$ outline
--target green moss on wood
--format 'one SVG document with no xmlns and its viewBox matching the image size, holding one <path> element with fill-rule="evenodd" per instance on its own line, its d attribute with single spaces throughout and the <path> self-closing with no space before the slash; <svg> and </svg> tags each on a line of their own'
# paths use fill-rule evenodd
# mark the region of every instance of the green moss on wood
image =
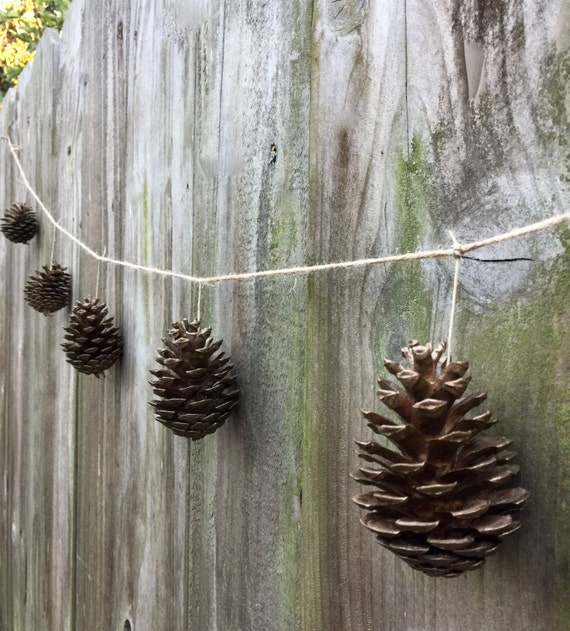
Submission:
<svg viewBox="0 0 570 631">
<path fill-rule="evenodd" d="M 566 457 L 564 459 L 565 479 L 563 483 L 563 487 L 569 497 L 563 498 L 563 508 L 570 518 L 570 508 L 569 504 L 570 492 L 570 385 L 564 395 L 564 401 L 555 409 L 555 414 L 557 433 L 560 450 Z M 570 539 L 568 543 L 570 547 Z"/>
<path fill-rule="evenodd" d="M 422 234 L 427 215 L 426 182 L 427 166 L 425 158 L 425 148 L 419 135 L 414 135 L 408 156 L 400 155 L 396 167 L 397 196 L 396 201 L 396 248 L 399 253 L 413 252 L 420 248 L 422 241 Z M 426 338 L 429 334 L 429 315 L 430 311 L 429 298 L 424 289 L 423 269 L 420 261 L 398 264 L 396 271 L 397 278 L 394 293 L 393 302 L 401 308 L 400 316 L 406 323 L 409 334 L 419 338 Z"/>
<path fill-rule="evenodd" d="M 402 151 L 398 157 L 396 168 L 397 202 L 396 217 L 398 221 L 396 245 L 400 251 L 413 251 L 419 246 L 422 226 L 422 212 L 425 208 L 425 177 L 426 173 L 425 154 L 423 143 L 419 135 L 415 134 L 412 140 L 411 149 L 406 157 Z"/>
<path fill-rule="evenodd" d="M 554 145 L 558 145 L 565 154 L 562 162 L 564 166 L 559 178 L 565 182 L 570 182 L 570 151 L 569 147 L 570 125 L 567 101 L 568 84 L 570 80 L 570 51 L 560 52 L 554 49 L 545 59 L 542 68 L 542 83 L 536 108 L 537 130 L 539 137 L 545 146 L 550 148 Z"/>
<path fill-rule="evenodd" d="M 277 265 L 286 264 L 290 253 L 295 250 L 297 245 L 296 226 L 295 218 L 293 209 L 291 208 L 285 217 L 272 219 L 269 226 L 270 235 L 269 242 L 269 257 L 270 267 L 276 267 Z"/>
<path fill-rule="evenodd" d="M 526 294 L 518 300 L 507 304 L 488 306 L 482 314 L 460 309 L 458 332 L 458 355 L 470 362 L 474 389 L 488 391 L 488 408 L 499 420 L 498 432 L 512 437 L 521 465 L 522 484 L 532 492 L 531 503 L 543 529 L 540 537 L 549 541 L 556 551 L 556 566 L 570 563 L 570 391 L 568 384 L 570 369 L 570 332 L 567 325 L 570 320 L 570 229 L 565 227 L 557 231 L 565 252 L 548 268 L 537 264 Z M 552 603 L 564 603 L 565 597 L 551 593 Z M 570 624 L 570 610 L 559 612 L 559 616 Z M 524 537 L 525 518 L 523 514 L 522 525 Z"/>
<path fill-rule="evenodd" d="M 331 548 L 329 537 L 330 532 L 328 499 L 329 491 L 330 462 L 327 456 L 329 425 L 325 417 L 323 395 L 331 377 L 326 359 L 327 348 L 322 335 L 323 329 L 320 299 L 322 289 L 319 285 L 319 280 L 312 276 L 307 279 L 307 302 L 305 322 L 305 345 L 303 431 L 302 465 L 303 469 L 303 497 L 301 527 L 303 535 L 301 546 L 302 571 L 301 576 L 301 629 L 330 629 L 330 608 L 326 597 L 330 592 L 328 565 Z"/>
<path fill-rule="evenodd" d="M 562 478 L 560 504 L 560 511 L 564 524 L 562 535 L 562 544 L 564 547 L 566 561 L 570 560 L 570 386 L 568 386 L 565 392 L 563 401 L 556 407 L 555 414 L 556 432 L 561 458 Z M 570 598 L 564 600 L 563 610 L 560 618 L 566 622 L 565 628 L 570 628 Z"/>
<path fill-rule="evenodd" d="M 391 281 L 385 286 L 385 294 L 382 299 L 382 312 L 379 316 L 383 322 L 383 326 L 376 329 L 374 340 L 375 355 L 379 363 L 378 370 L 390 347 L 402 345 L 411 337 L 427 341 L 430 334 L 430 321 L 432 292 L 427 291 L 422 262 L 415 261 L 394 264 L 391 269 Z M 402 151 L 397 158 L 395 172 L 396 189 L 395 230 L 395 248 L 398 253 L 414 252 L 422 247 L 423 236 L 428 216 L 428 166 L 423 139 L 417 134 L 413 136 L 408 156 Z"/>
<path fill-rule="evenodd" d="M 304 352 L 302 335 L 291 336 L 292 345 L 287 348 L 288 359 L 287 367 L 285 416 L 284 425 L 284 444 L 293 445 L 293 450 L 287 463 L 287 476 L 282 488 L 280 501 L 279 524 L 280 539 L 279 560 L 280 572 L 282 576 L 282 601 L 284 609 L 280 618 L 280 628 L 284 631 L 299 628 L 300 616 L 301 583 L 300 578 L 301 518 L 302 492 L 302 468 L 300 464 L 303 410 L 304 403 L 299 394 L 302 388 L 304 372 Z M 297 305 L 293 305 L 294 319 L 291 329 L 295 331 L 302 331 L 301 312 Z"/>
<path fill-rule="evenodd" d="M 566 557 L 570 562 L 570 386 L 567 385 L 570 378 L 570 332 L 567 327 L 570 320 L 570 228 L 565 225 L 557 230 L 560 240 L 564 248 L 564 254 L 560 257 L 558 268 L 556 272 L 555 294 L 556 316 L 553 325 L 560 329 L 561 344 L 555 347 L 559 358 L 557 381 L 560 398 L 554 399 L 553 405 L 559 402 L 554 411 L 559 450 L 561 455 L 561 471 L 563 478 L 563 488 L 565 492 L 561 499 L 561 510 L 563 518 L 565 535 L 563 540 L 565 545 Z M 570 602 L 566 616 L 570 627 Z"/>
<path fill-rule="evenodd" d="M 553 51 L 546 57 L 543 67 L 543 83 L 542 92 L 545 98 L 540 111 L 539 118 L 542 124 L 539 128 L 543 134 L 543 139 L 546 143 L 557 142 L 561 145 L 568 146 L 568 134 L 570 130 L 567 107 L 567 97 L 568 83 L 570 79 L 570 53 Z"/>
<path fill-rule="evenodd" d="M 284 355 L 283 394 L 285 398 L 284 405 L 284 416 L 281 435 L 276 437 L 283 445 L 281 452 L 282 461 L 280 465 L 283 472 L 283 481 L 280 485 L 279 510 L 279 538 L 277 554 L 281 609 L 276 617 L 276 628 L 286 631 L 299 628 L 301 588 L 300 582 L 301 510 L 301 491 L 299 484 L 304 400 L 298 393 L 302 392 L 305 365 L 303 332 L 304 322 L 301 305 L 304 295 L 302 291 L 293 291 L 294 279 L 276 279 L 268 299 L 272 305 L 280 305 L 273 314 L 273 319 L 276 323 L 272 330 L 271 340 L 276 344 L 274 352 Z M 274 252 L 277 257 L 286 256 L 286 249 L 282 252 Z"/>
</svg>

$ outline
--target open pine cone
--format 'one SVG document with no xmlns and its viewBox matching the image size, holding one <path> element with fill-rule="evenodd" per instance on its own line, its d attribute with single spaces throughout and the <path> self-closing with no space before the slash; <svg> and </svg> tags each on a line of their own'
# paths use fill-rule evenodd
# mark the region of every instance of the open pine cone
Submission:
<svg viewBox="0 0 570 631">
<path fill-rule="evenodd" d="M 150 405 L 154 407 L 157 420 L 177 434 L 197 440 L 214 431 L 225 422 L 239 398 L 239 390 L 235 387 L 236 377 L 230 372 L 233 366 L 223 352 L 218 352 L 223 340 L 216 341 L 210 336 L 211 328 L 200 329 L 200 322 L 196 320 L 190 323 L 186 319 L 174 323 L 163 341 L 165 348 L 159 350 L 157 362 L 161 365 L 161 369 L 149 371 L 157 378 L 151 383 L 155 395 L 161 399 L 151 401 Z"/>
<path fill-rule="evenodd" d="M 361 468 L 353 477 L 359 482 L 373 487 L 372 491 L 353 497 L 354 501 L 368 512 L 360 521 L 375 534 L 380 544 L 398 555 L 413 568 L 432 576 L 452 577 L 481 566 L 486 556 L 494 552 L 506 536 L 519 528 L 519 512 L 530 495 L 524 488 L 506 486 L 520 468 L 511 463 L 515 455 L 509 448 L 511 441 L 503 437 L 478 435 L 495 422 L 489 411 L 470 419 L 464 416 L 487 397 L 484 393 L 463 396 L 470 379 L 467 362 L 449 362 L 441 358 L 446 346 L 442 343 L 432 352 L 431 344 L 424 346 L 413 340 L 402 352 L 407 361 L 408 368 L 387 359 L 384 366 L 402 383 L 403 389 L 387 379 L 379 378 L 378 398 L 399 416 L 401 424 L 374 412 L 362 412 L 372 431 L 385 437 L 396 446 L 396 450 L 377 442 L 358 442 L 360 458 L 374 464 L 375 468 Z"/>
<path fill-rule="evenodd" d="M 93 374 L 97 377 L 104 376 L 104 371 L 111 367 L 122 353 L 123 343 L 118 327 L 113 327 L 113 317 L 108 317 L 108 310 L 106 304 L 88 296 L 81 301 L 77 301 L 72 311 L 69 326 L 64 328 L 66 333 L 62 347 L 66 354 L 66 360 L 79 371 L 85 374 Z"/>
<path fill-rule="evenodd" d="M 39 225 L 35 212 L 30 208 L 24 204 L 14 203 L 10 208 L 6 210 L 4 216 L 1 220 L 1 232 L 11 241 L 17 243 L 27 243 L 38 233 Z"/>
<path fill-rule="evenodd" d="M 71 275 L 67 273 L 63 267 L 57 263 L 53 263 L 50 265 L 43 265 L 43 271 L 36 270 L 36 275 L 29 277 L 24 290 L 25 296 L 25 300 L 36 310 L 47 316 L 67 306 L 69 302 L 71 290 Z"/>
</svg>

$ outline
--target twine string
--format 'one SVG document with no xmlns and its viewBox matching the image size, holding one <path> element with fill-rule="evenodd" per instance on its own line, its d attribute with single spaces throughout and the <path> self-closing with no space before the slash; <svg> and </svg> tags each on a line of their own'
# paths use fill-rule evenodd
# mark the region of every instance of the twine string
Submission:
<svg viewBox="0 0 570 631">
<path fill-rule="evenodd" d="M 277 276 L 308 274 L 325 270 L 350 269 L 388 263 L 452 257 L 457 258 L 468 252 L 487 246 L 513 239 L 559 225 L 570 222 L 570 213 L 561 214 L 481 240 L 463 244 L 456 243 L 452 248 L 420 251 L 374 258 L 368 258 L 321 264 L 239 273 L 231 273 L 206 277 L 201 277 L 175 272 L 170 270 L 137 264 L 99 254 L 58 223 L 31 186 L 11 141 L 8 137 L 2 135 L 1 139 L 7 142 L 11 153 L 26 187 L 53 226 L 85 252 L 95 259 L 101 262 L 158 275 L 176 278 L 201 285 L 229 281 L 249 280 Z"/>
<path fill-rule="evenodd" d="M 196 319 L 199 323 L 201 319 L 202 303 L 203 290 L 204 286 L 208 286 L 212 287 L 214 286 L 212 283 L 208 283 L 201 279 L 197 282 L 198 286 L 197 300 L 196 315 Z"/>
<path fill-rule="evenodd" d="M 54 225 L 52 236 L 52 245 L 50 263 L 53 267 L 54 261 L 55 249 L 57 230 L 55 226 Z"/>
<path fill-rule="evenodd" d="M 196 319 L 199 323 L 201 319 L 201 307 L 202 291 L 203 283 L 199 281 L 198 286 L 197 304 L 196 313 Z"/>
<path fill-rule="evenodd" d="M 447 352 L 448 362 L 451 362 L 452 358 L 452 350 L 454 326 L 459 280 L 460 269 L 462 256 L 463 256 L 460 249 L 461 247 L 452 231 L 449 231 L 453 244 L 456 249 L 455 260 L 455 268 L 453 286 L 451 306 L 450 310 L 449 327 L 447 341 Z"/>
<path fill-rule="evenodd" d="M 99 259 L 97 263 L 97 273 L 96 277 L 95 294 L 95 298 L 99 298 L 99 286 L 100 278 L 101 260 Z M 105 256 L 106 252 L 106 246 L 104 246 L 103 251 L 103 257 Z"/>
</svg>

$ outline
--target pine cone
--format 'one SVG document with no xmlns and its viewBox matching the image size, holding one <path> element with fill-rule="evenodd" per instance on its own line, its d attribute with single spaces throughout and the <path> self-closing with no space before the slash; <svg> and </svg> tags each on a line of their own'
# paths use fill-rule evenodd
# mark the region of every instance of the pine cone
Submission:
<svg viewBox="0 0 570 631">
<path fill-rule="evenodd" d="M 7 239 L 16 243 L 26 243 L 38 233 L 39 225 L 35 212 L 30 208 L 24 204 L 14 203 L 10 208 L 5 211 L 5 214 L 1 221 L 1 230 Z"/>
<path fill-rule="evenodd" d="M 368 511 L 360 521 L 375 534 L 380 544 L 394 552 L 413 568 L 432 576 L 452 577 L 481 566 L 486 556 L 495 551 L 505 537 L 519 528 L 519 512 L 530 494 L 522 488 L 505 487 L 507 483 L 518 471 L 519 467 L 511 463 L 516 453 L 508 449 L 512 441 L 502 437 L 477 435 L 494 423 L 490 411 L 470 419 L 463 416 L 487 398 L 485 393 L 463 396 L 470 380 L 467 362 L 449 362 L 441 357 L 446 347 L 443 343 L 432 353 L 431 343 L 424 347 L 413 341 L 402 352 L 408 363 L 408 368 L 387 359 L 384 366 L 403 384 L 403 390 L 388 379 L 379 378 L 378 398 L 399 416 L 403 425 L 374 412 L 362 412 L 371 429 L 396 444 L 397 451 L 377 442 L 358 442 L 360 458 L 374 464 L 377 468 L 363 468 L 353 476 L 358 482 L 375 487 L 371 492 L 355 496 L 353 501 Z"/>
<path fill-rule="evenodd" d="M 160 356 L 156 359 L 163 368 L 149 371 L 158 379 L 150 382 L 155 395 L 162 398 L 149 403 L 155 408 L 156 419 L 177 434 L 197 440 L 214 431 L 225 422 L 239 398 L 239 390 L 235 387 L 236 377 L 230 373 L 233 366 L 223 352 L 217 353 L 223 340 L 215 341 L 210 336 L 211 328 L 200 329 L 200 322 L 196 320 L 190 323 L 185 319 L 180 322 L 173 323 L 167 338 L 162 338 L 166 348 L 158 350 Z"/>
<path fill-rule="evenodd" d="M 64 328 L 66 333 L 62 347 L 66 354 L 68 362 L 74 366 L 79 372 L 86 374 L 93 374 L 98 378 L 104 375 L 104 371 L 111 367 L 122 353 L 122 339 L 118 328 L 112 326 L 114 317 L 108 317 L 108 310 L 106 304 L 97 298 L 86 297 L 81 301 L 77 301 L 72 311 L 69 326 Z"/>
<path fill-rule="evenodd" d="M 36 310 L 46 315 L 51 314 L 65 307 L 69 302 L 71 287 L 71 276 L 65 270 L 68 268 L 64 268 L 57 263 L 53 263 L 50 265 L 43 265 L 44 272 L 36 271 L 36 275 L 29 278 L 24 291 L 26 301 Z"/>
</svg>

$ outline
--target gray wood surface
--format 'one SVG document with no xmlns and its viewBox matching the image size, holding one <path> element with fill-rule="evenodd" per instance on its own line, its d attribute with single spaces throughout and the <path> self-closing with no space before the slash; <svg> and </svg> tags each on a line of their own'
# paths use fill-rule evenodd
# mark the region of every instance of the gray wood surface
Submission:
<svg viewBox="0 0 570 631">
<path fill-rule="evenodd" d="M 173 435 L 151 418 L 149 372 L 169 322 L 197 314 L 197 286 L 110 265 L 99 265 L 80 250 L 41 218 L 41 236 L 25 247 L 0 239 L 0 457 L 0 631 L 482 631 L 570 630 L 570 323 L 570 229 L 549 230 L 474 253 L 483 258 L 530 257 L 534 260 L 492 264 L 466 260 L 462 263 L 454 345 L 456 357 L 470 360 L 473 387 L 490 393 L 486 407 L 501 420 L 495 432 L 513 437 L 524 486 L 533 493 L 520 529 L 483 568 L 454 579 L 433 579 L 414 572 L 373 541 L 350 498 L 360 490 L 348 474 L 358 466 L 353 440 L 369 436 L 358 409 L 380 407 L 373 394 L 384 356 L 395 359 L 409 338 L 444 340 L 449 323 L 454 261 L 439 260 L 219 284 L 202 288 L 202 323 L 211 325 L 234 361 L 242 395 L 239 407 L 217 433 L 193 444 Z M 46 32 L 34 61 L 5 98 L 0 113 L 0 135 L 11 135 L 33 187 L 63 226 L 96 250 L 115 258 L 189 274 L 210 275 L 335 261 L 450 246 L 449 230 L 466 242 L 568 211 L 568 93 L 570 29 L 569 1 L 336 0 L 292 1 L 73 0 L 62 34 Z M 25 279 L 49 260 L 54 246 L 56 259 L 72 271 L 74 300 L 99 292 L 125 334 L 125 355 L 103 381 L 74 372 L 59 347 L 69 311 L 46 318 L 23 303 Z M 5 142 L 0 142 L 0 207 L 31 199 L 19 177 Z"/>
</svg>

